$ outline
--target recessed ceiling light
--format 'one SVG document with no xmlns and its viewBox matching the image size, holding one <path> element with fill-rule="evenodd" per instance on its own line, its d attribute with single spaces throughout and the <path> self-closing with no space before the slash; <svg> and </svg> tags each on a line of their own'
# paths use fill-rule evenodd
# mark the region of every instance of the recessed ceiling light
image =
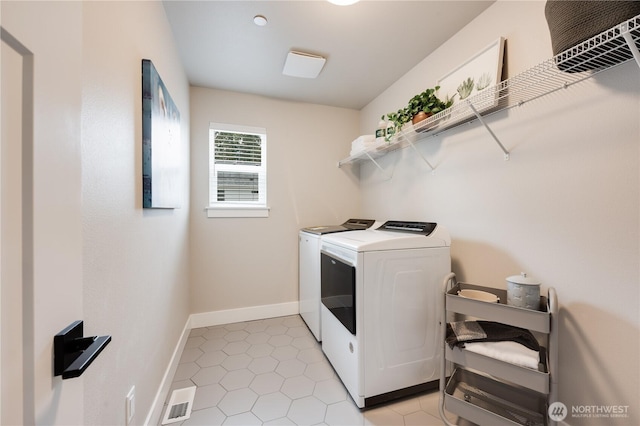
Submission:
<svg viewBox="0 0 640 426">
<path fill-rule="evenodd" d="M 345 6 L 351 5 L 356 3 L 360 0 L 327 0 L 331 3 L 336 5 Z"/>
<path fill-rule="evenodd" d="M 266 25 L 268 21 L 267 21 L 266 17 L 265 17 L 261 15 L 255 15 L 253 19 L 254 23 L 259 26 L 264 26 Z"/>
</svg>

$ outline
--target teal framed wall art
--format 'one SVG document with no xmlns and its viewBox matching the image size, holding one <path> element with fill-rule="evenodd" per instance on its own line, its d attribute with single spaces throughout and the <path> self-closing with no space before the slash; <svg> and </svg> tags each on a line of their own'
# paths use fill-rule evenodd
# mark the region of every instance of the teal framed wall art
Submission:
<svg viewBox="0 0 640 426">
<path fill-rule="evenodd" d="M 180 114 L 167 89 L 151 61 L 147 59 L 142 59 L 142 164 L 143 208 L 181 208 L 181 199 Z"/>
</svg>

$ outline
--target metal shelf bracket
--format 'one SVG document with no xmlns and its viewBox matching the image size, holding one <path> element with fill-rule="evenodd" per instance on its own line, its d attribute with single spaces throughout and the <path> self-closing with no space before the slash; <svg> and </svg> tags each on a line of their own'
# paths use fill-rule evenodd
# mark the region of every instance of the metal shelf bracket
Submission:
<svg viewBox="0 0 640 426">
<path fill-rule="evenodd" d="M 505 161 L 509 160 L 510 156 L 509 152 L 503 145 L 491 129 L 482 118 L 480 114 L 471 102 L 467 102 L 470 108 L 476 116 L 479 121 L 486 129 L 498 145 L 503 152 Z"/>
<path fill-rule="evenodd" d="M 623 31 L 622 35 L 626 42 L 638 66 L 640 67 L 640 53 L 630 32 L 628 30 L 624 32 Z M 628 26 L 627 22 L 626 24 L 625 22 L 626 26 Z"/>
<path fill-rule="evenodd" d="M 376 167 L 384 174 L 387 179 L 391 179 L 392 178 L 392 174 L 387 173 L 374 158 L 370 155 L 368 151 L 365 151 L 366 156 L 371 160 Z"/>
<path fill-rule="evenodd" d="M 428 165 L 432 172 L 432 174 L 435 174 L 435 167 L 420 153 L 412 142 L 407 138 L 407 142 L 413 149 L 424 162 Z"/>
</svg>

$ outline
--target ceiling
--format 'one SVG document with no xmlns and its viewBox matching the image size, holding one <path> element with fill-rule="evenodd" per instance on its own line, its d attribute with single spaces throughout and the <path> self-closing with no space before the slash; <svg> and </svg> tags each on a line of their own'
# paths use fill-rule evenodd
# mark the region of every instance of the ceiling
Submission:
<svg viewBox="0 0 640 426">
<path fill-rule="evenodd" d="M 205 1 L 165 0 L 164 5 L 190 85 L 261 95 L 275 98 L 355 109 L 362 108 L 488 7 L 493 1 L 461 1 L 455 0 L 433 1 L 387 1 L 365 0 L 350 6 L 337 6 L 322 0 L 272 1 L 268 0 L 254 1 Z M 283 75 L 282 70 L 289 50 L 296 50 L 326 57 L 326 64 L 316 80 Z M 254 15 L 262 15 L 268 19 L 267 26 L 256 26 L 253 21 Z"/>
</svg>

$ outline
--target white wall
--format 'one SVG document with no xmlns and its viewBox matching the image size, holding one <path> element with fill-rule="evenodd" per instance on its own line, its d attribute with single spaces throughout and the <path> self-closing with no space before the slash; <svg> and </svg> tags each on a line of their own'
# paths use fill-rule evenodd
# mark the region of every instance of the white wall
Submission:
<svg viewBox="0 0 640 426">
<path fill-rule="evenodd" d="M 188 317 L 189 274 L 188 270 L 189 166 L 189 88 L 161 2 L 134 2 L 83 2 L 82 190 L 83 264 L 85 332 L 89 334 L 112 334 L 113 341 L 84 375 L 84 424 L 125 424 L 125 396 L 134 384 L 136 388 L 136 414 L 132 424 L 143 424 L 172 353 Z M 181 139 L 183 208 L 162 210 L 142 208 L 142 145 L 141 62 L 143 58 L 152 60 L 181 114 Z"/>
<path fill-rule="evenodd" d="M 583 405 L 629 405 L 628 418 L 606 419 L 607 424 L 640 424 L 639 364 L 640 294 L 639 286 L 640 192 L 639 146 L 640 134 L 640 68 L 633 62 L 601 74 L 585 82 L 488 119 L 490 126 L 511 152 L 511 159 L 503 162 L 501 150 L 478 124 L 467 125 L 417 144 L 420 151 L 438 167 L 434 176 L 410 148 L 392 153 L 381 161 L 394 176 L 386 181 L 372 164 L 361 167 L 360 176 L 364 215 L 439 221 L 451 231 L 453 268 L 461 281 L 505 288 L 504 278 L 525 270 L 542 281 L 544 290 L 553 285 L 557 290 L 561 307 L 560 331 L 559 400 L 569 407 Z M 552 56 L 550 40 L 544 14 L 544 2 L 517 2 L 499 1 L 361 111 L 361 129 L 372 129 L 381 114 L 401 107 L 413 94 L 435 84 L 437 79 L 498 37 L 506 37 L 506 69 L 508 78 Z M 602 424 L 603 419 L 567 418 L 569 424 Z"/>
<path fill-rule="evenodd" d="M 351 216 L 357 215 L 360 201 L 357 179 L 337 167 L 337 160 L 348 155 L 350 141 L 358 136 L 358 111 L 338 108 L 290 102 L 192 86 L 191 91 L 191 288 L 191 311 L 199 313 L 293 302 L 298 300 L 298 271 L 297 267 L 298 229 L 308 226 L 340 223 Z M 204 209 L 208 204 L 208 134 L 210 122 L 215 122 L 263 127 L 267 129 L 268 202 L 271 209 L 269 218 L 207 218 Z"/>
</svg>

